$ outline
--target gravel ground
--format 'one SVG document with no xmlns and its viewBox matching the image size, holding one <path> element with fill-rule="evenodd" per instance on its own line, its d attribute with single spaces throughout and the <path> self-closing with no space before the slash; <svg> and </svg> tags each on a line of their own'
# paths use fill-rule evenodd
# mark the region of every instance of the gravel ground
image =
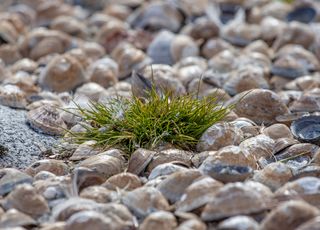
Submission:
<svg viewBox="0 0 320 230">
<path fill-rule="evenodd" d="M 6 107 L 0 105 L 0 168 L 5 167 L 12 167 L 22 169 L 26 167 L 32 163 L 44 157 L 43 153 L 51 149 L 57 142 L 57 138 L 39 133 L 29 127 L 26 123 L 26 111 L 22 110 L 17 110 Z"/>
</svg>

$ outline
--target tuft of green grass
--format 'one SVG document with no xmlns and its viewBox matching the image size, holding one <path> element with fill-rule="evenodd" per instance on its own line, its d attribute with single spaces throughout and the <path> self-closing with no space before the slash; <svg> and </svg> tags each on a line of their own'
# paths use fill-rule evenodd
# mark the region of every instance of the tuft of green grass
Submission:
<svg viewBox="0 0 320 230">
<path fill-rule="evenodd" d="M 77 108 L 83 120 L 92 126 L 84 126 L 87 131 L 79 133 L 71 133 L 72 140 L 77 143 L 82 143 L 88 140 L 96 140 L 98 146 L 103 148 L 114 147 L 120 148 L 129 154 L 138 148 L 154 149 L 160 144 L 165 143 L 169 143 L 180 148 L 188 150 L 194 150 L 199 139 L 204 132 L 215 123 L 223 119 L 229 112 L 232 106 L 224 107 L 219 101 L 218 95 L 200 99 L 192 94 L 175 97 L 169 92 L 159 95 L 153 87 L 148 93 L 148 98 L 146 101 L 134 96 L 131 99 L 119 98 L 112 100 L 107 104 L 92 102 L 89 109 Z"/>
<path fill-rule="evenodd" d="M 290 4 L 294 3 L 295 0 L 280 0 L 280 1 Z"/>
</svg>

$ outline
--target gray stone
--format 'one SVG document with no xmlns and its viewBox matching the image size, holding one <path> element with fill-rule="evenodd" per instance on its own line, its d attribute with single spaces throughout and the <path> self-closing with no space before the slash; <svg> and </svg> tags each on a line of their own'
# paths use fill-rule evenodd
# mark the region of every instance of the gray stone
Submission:
<svg viewBox="0 0 320 230">
<path fill-rule="evenodd" d="M 46 135 L 39 133 L 34 130 L 30 128 L 26 122 L 26 111 L 22 110 L 17 110 L 6 107 L 0 105 L 0 168 L 7 167 L 11 167 L 21 169 L 25 168 L 32 163 L 36 161 L 44 158 L 44 152 L 48 151 L 58 143 L 58 141 L 56 137 Z"/>
<path fill-rule="evenodd" d="M 171 43 L 174 38 L 174 34 L 168 31 L 162 31 L 156 36 L 149 46 L 147 52 L 148 56 L 152 57 L 153 63 L 154 64 L 165 64 L 172 65 L 173 63 L 172 57 L 170 51 L 170 49 Z"/>
</svg>

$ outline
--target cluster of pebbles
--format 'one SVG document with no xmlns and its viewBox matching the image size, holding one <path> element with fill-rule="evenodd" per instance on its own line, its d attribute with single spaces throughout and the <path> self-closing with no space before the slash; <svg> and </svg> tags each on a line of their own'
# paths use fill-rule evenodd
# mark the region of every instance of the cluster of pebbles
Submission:
<svg viewBox="0 0 320 230">
<path fill-rule="evenodd" d="M 117 96 L 130 97 L 143 91 L 138 84 L 131 88 L 131 72 L 136 71 L 177 95 L 196 92 L 200 98 L 218 93 L 225 104 L 236 104 L 234 110 L 221 122 L 214 124 L 202 136 L 194 153 L 174 148 L 153 150 L 137 149 L 128 160 L 120 149 L 101 151 L 94 148 L 95 141 L 88 141 L 80 145 L 65 144 L 61 149 L 55 149 L 49 158 L 37 161 L 23 170 L 12 168 L 0 168 L 0 229 L 38 229 L 45 230 L 98 229 L 123 230 L 128 229 L 155 230 L 166 229 L 187 230 L 220 229 L 249 230 L 297 229 L 301 230 L 320 229 L 320 61 L 320 5 L 318 1 L 298 0 L 290 4 L 283 1 L 261 0 L 164 0 L 160 1 L 126 0 L 2 0 L 0 7 L 0 105 L 27 111 L 26 121 L 33 129 L 48 135 L 62 135 L 66 128 L 76 132 L 84 131 L 78 115 L 63 111 L 80 106 L 87 109 L 90 101 L 105 103 Z M 61 161 L 62 149 L 68 158 Z"/>
</svg>

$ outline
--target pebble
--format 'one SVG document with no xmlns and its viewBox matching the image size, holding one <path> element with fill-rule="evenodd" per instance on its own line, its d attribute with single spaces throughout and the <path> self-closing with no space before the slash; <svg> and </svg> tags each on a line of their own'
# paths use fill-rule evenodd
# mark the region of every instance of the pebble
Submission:
<svg viewBox="0 0 320 230">
<path fill-rule="evenodd" d="M 4 195 L 11 192 L 17 185 L 22 184 L 30 184 L 33 182 L 33 178 L 27 174 L 24 173 L 16 169 L 12 168 L 2 168 L 4 169 L 0 169 L 0 176 L 1 174 L 0 183 L 0 195 Z"/>
<path fill-rule="evenodd" d="M 51 90 L 57 92 L 61 92 L 68 91 L 72 90 L 83 83 L 85 80 L 85 76 L 83 68 L 79 62 L 73 57 L 66 54 L 61 56 L 60 55 L 53 58 L 48 64 L 45 69 L 42 70 L 39 81 L 43 88 Z"/>
<path fill-rule="evenodd" d="M 202 206 L 211 201 L 213 201 L 215 193 L 224 185 L 220 182 L 215 180 L 209 177 L 201 177 L 197 179 L 191 184 L 186 188 L 184 193 L 176 204 L 176 211 L 187 212 L 194 210 L 201 207 Z"/>
<path fill-rule="evenodd" d="M 14 208 L 22 212 L 32 216 L 39 216 L 49 212 L 49 208 L 48 205 L 43 196 L 39 195 L 35 189 L 35 188 L 30 185 L 26 184 L 22 184 L 17 186 L 6 198 L 4 202 L 4 207 L 7 209 Z"/>
<path fill-rule="evenodd" d="M 286 164 L 279 162 L 274 162 L 276 163 L 271 163 L 261 170 L 255 172 L 252 178 L 253 180 L 261 183 L 267 186 L 273 191 L 277 190 L 278 189 L 289 181 L 293 176 L 293 174 L 291 170 Z"/>
<path fill-rule="evenodd" d="M 117 155 L 119 154 L 118 150 L 109 150 L 107 151 L 88 158 L 85 160 L 81 162 L 80 166 L 85 167 L 96 170 L 96 173 L 101 176 L 105 180 L 112 176 L 121 172 L 124 166 L 124 163 L 122 158 L 121 155 Z M 111 154 L 116 154 L 115 156 Z"/>
<path fill-rule="evenodd" d="M 91 186 L 83 189 L 79 195 L 81 195 L 79 196 L 86 199 L 90 199 L 95 201 L 98 203 L 106 203 L 111 202 L 113 198 L 116 195 L 110 190 L 108 190 L 108 189 L 101 186 Z"/>
<path fill-rule="evenodd" d="M 214 199 L 205 206 L 201 214 L 202 220 L 207 221 L 214 221 L 237 215 L 254 214 L 262 212 L 268 209 L 269 203 L 271 199 L 272 193 L 269 188 L 266 187 L 259 183 L 255 182 L 250 185 L 238 182 L 236 183 L 230 183 L 224 186 L 217 191 Z"/>
<path fill-rule="evenodd" d="M 165 197 L 164 197 L 160 191 L 155 188 L 151 187 L 141 187 L 127 193 L 122 199 L 123 204 L 127 206 L 132 212 L 133 214 L 139 218 L 144 218 L 148 216 L 150 214 L 158 210 L 162 210 L 164 211 L 169 210 L 169 204 Z"/>
<path fill-rule="evenodd" d="M 10 209 L 3 213 L 1 215 L 0 228 L 10 228 L 28 226 L 32 226 L 36 225 L 36 221 L 30 216 L 21 212 L 16 209 Z"/>
<path fill-rule="evenodd" d="M 222 230 L 228 229 L 241 230 L 258 230 L 259 228 L 259 224 L 252 218 L 248 216 L 242 216 L 238 215 L 240 216 L 231 217 L 223 221 L 219 224 L 217 229 Z"/>
<path fill-rule="evenodd" d="M 203 133 L 197 146 L 197 150 L 201 152 L 201 151 L 218 150 L 222 148 L 223 147 L 230 145 L 236 145 L 240 144 L 243 139 L 243 133 L 239 128 L 229 125 L 231 124 L 225 123 L 218 123 L 213 125 Z"/>
<path fill-rule="evenodd" d="M 184 172 L 185 171 L 176 172 L 170 175 L 160 183 L 157 187 L 158 190 L 163 194 L 166 199 L 172 203 L 179 201 L 185 189 L 196 179 L 201 176 L 201 175 L 200 171 L 196 170 L 189 170 Z"/>
<path fill-rule="evenodd" d="M 278 228 L 289 229 L 296 229 L 300 225 L 309 220 L 319 215 L 319 210 L 305 202 L 301 201 L 289 201 L 280 205 L 275 209 L 267 215 L 261 224 L 261 229 L 265 230 L 280 229 Z"/>
<path fill-rule="evenodd" d="M 50 172 L 58 176 L 66 175 L 68 172 L 68 167 L 63 161 L 51 159 L 43 159 L 45 160 L 40 160 L 34 163 L 28 167 L 25 171 L 28 174 L 34 177 L 37 174 L 42 171 Z"/>
<path fill-rule="evenodd" d="M 142 184 L 140 178 L 134 174 L 128 173 L 124 172 L 126 173 L 120 173 L 110 177 L 106 181 L 102 186 L 106 187 L 108 189 L 113 190 L 122 189 L 130 191 L 142 186 Z"/>
<path fill-rule="evenodd" d="M 232 103 L 236 103 L 235 107 L 235 111 L 238 116 L 246 117 L 258 124 L 271 124 L 276 123 L 276 116 L 284 114 L 289 113 L 289 110 L 278 95 L 271 90 L 261 89 L 254 89 L 250 91 L 246 91 L 237 95 L 233 98 L 231 100 Z"/>
<path fill-rule="evenodd" d="M 175 216 L 170 212 L 163 211 L 159 211 L 151 214 L 146 218 L 144 220 L 141 224 L 140 229 L 142 230 L 155 229 L 153 230 L 169 229 L 173 230 L 176 226 L 177 228 L 177 222 Z"/>
</svg>

